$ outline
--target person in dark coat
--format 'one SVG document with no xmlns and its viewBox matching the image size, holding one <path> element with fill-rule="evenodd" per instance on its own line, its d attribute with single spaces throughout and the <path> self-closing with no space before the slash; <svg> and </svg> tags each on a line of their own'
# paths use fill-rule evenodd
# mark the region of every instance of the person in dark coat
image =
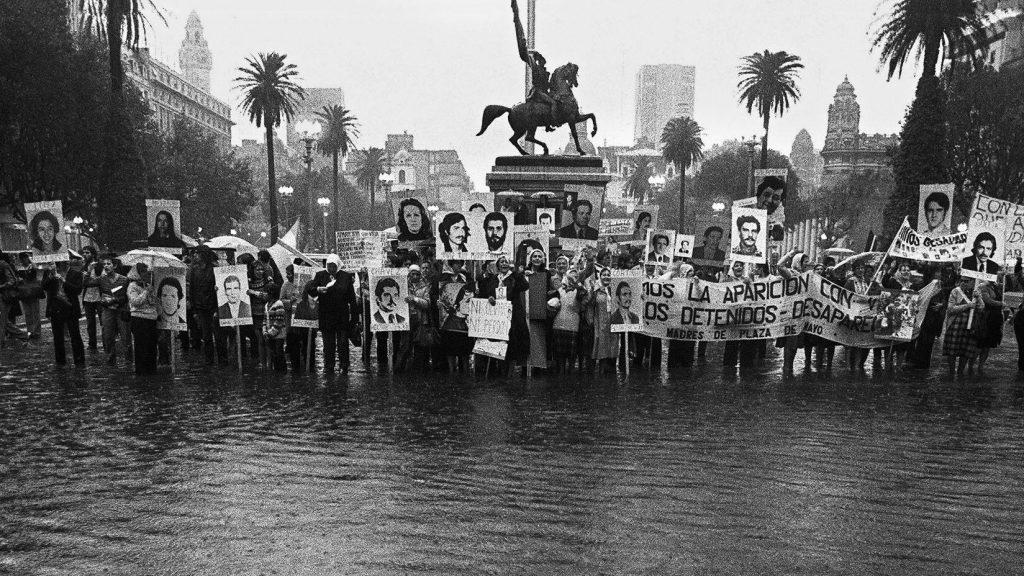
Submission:
<svg viewBox="0 0 1024 576">
<path fill-rule="evenodd" d="M 214 359 L 214 339 L 217 334 L 217 320 L 215 316 L 218 309 L 216 291 L 216 282 L 213 268 L 216 257 L 212 250 L 204 245 L 197 249 L 195 259 L 186 276 L 186 282 L 187 312 L 195 317 L 201 336 L 205 358 L 208 364 L 213 363 Z M 217 343 L 219 357 L 225 363 L 229 362 L 223 340 L 219 337 Z"/>
<path fill-rule="evenodd" d="M 85 361 L 84 345 L 78 324 L 82 314 L 79 298 L 84 284 L 84 277 L 81 269 L 83 264 L 81 260 L 73 260 L 67 275 L 63 279 L 51 269 L 44 269 L 42 287 L 47 296 L 46 315 L 50 320 L 52 330 L 56 365 L 66 365 L 65 333 L 69 336 L 75 365 L 83 365 Z"/>
<path fill-rule="evenodd" d="M 326 270 L 319 271 L 308 285 L 307 294 L 318 298 L 319 326 L 323 338 L 324 358 L 324 371 L 327 375 L 335 372 L 336 360 L 343 374 L 347 374 L 350 365 L 348 336 L 351 331 L 359 329 L 359 319 L 361 312 L 354 288 L 354 276 L 350 273 L 340 270 L 341 259 L 332 253 L 327 260 Z"/>
<path fill-rule="evenodd" d="M 530 333 L 528 324 L 526 295 L 529 285 L 522 269 L 514 270 L 507 256 L 502 256 L 496 261 L 497 274 L 490 274 L 479 278 L 476 297 L 489 299 L 492 303 L 502 299 L 512 301 L 512 318 L 506 355 L 507 370 L 509 374 L 516 364 L 525 364 L 530 355 Z"/>
</svg>

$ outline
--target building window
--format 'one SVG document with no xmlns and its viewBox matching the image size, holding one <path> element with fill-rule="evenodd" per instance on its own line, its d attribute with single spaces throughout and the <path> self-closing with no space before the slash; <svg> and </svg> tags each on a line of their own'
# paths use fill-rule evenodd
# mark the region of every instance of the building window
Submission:
<svg viewBox="0 0 1024 576">
<path fill-rule="evenodd" d="M 400 170 L 398 176 L 398 183 L 401 184 L 405 184 L 406 182 L 406 174 L 405 170 Z"/>
</svg>

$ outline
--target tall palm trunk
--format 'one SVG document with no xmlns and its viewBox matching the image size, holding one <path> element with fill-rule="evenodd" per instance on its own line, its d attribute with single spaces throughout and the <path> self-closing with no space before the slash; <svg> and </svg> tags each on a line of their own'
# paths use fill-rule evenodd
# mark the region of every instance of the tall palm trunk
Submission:
<svg viewBox="0 0 1024 576">
<path fill-rule="evenodd" d="M 680 179 L 679 198 L 678 223 L 678 229 L 680 233 L 684 232 L 685 202 L 685 168 L 682 168 L 679 172 Z"/>
<path fill-rule="evenodd" d="M 371 180 L 370 187 L 370 219 L 372 224 L 376 225 L 377 220 L 376 207 L 375 196 L 376 182 Z"/>
<path fill-rule="evenodd" d="M 940 43 L 929 39 L 925 39 L 925 46 L 923 64 L 922 77 L 935 77 L 940 53 Z M 954 63 L 954 59 L 950 59 L 950 63 Z"/>
<path fill-rule="evenodd" d="M 278 230 L 279 226 L 278 221 L 275 168 L 272 116 L 268 112 L 264 116 L 264 120 L 266 144 L 268 159 L 268 196 L 269 218 L 271 225 L 270 244 L 276 244 L 278 237 Z"/>
<path fill-rule="evenodd" d="M 333 195 L 332 200 L 333 204 L 332 219 L 332 224 L 335 231 L 339 229 L 339 195 L 338 191 L 339 179 L 339 153 L 336 149 L 333 154 Z"/>
<path fill-rule="evenodd" d="M 123 15 L 120 10 L 117 2 L 112 1 L 107 5 L 106 18 L 108 51 L 110 74 L 111 91 L 115 98 L 119 101 L 123 93 L 123 66 L 121 61 L 122 45 L 122 29 L 121 24 Z"/>
<path fill-rule="evenodd" d="M 764 169 L 768 167 L 768 138 L 770 115 L 765 115 L 763 125 L 765 131 L 762 139 L 760 168 Z"/>
</svg>

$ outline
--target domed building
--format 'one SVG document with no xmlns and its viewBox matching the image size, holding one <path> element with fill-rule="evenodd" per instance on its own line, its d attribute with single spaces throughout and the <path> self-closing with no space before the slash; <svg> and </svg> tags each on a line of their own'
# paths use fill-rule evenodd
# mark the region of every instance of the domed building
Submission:
<svg viewBox="0 0 1024 576">
<path fill-rule="evenodd" d="M 838 87 L 833 102 L 829 107 L 826 139 L 821 155 L 824 160 L 823 172 L 824 176 L 849 174 L 853 172 L 884 169 L 889 169 L 889 161 L 888 150 L 898 142 L 896 135 L 885 135 L 879 134 L 869 135 L 859 132 L 860 109 L 852 83 L 845 77 Z"/>
</svg>

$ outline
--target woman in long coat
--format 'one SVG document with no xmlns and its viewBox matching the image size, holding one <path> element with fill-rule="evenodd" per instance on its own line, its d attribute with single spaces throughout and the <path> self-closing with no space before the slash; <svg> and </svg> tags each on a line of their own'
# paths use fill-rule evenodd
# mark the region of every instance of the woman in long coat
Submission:
<svg viewBox="0 0 1024 576">
<path fill-rule="evenodd" d="M 527 316 L 526 294 L 529 284 L 522 272 L 514 270 L 508 257 L 503 255 L 496 261 L 497 275 L 487 275 L 479 281 L 477 297 L 498 300 L 504 299 L 512 302 L 512 318 L 506 355 L 506 363 L 509 373 L 516 364 L 525 364 L 530 355 L 530 333 Z"/>
<path fill-rule="evenodd" d="M 611 268 L 603 268 L 600 273 L 598 284 L 588 298 L 593 322 L 594 338 L 591 357 L 598 362 L 600 373 L 614 373 L 616 360 L 619 352 L 619 334 L 611 332 L 611 318 L 613 303 L 610 292 Z"/>
<path fill-rule="evenodd" d="M 981 307 L 972 297 L 974 285 L 974 279 L 967 277 L 962 277 L 959 285 L 951 291 L 946 311 L 947 325 L 943 345 L 943 355 L 947 357 L 950 373 L 963 374 L 966 367 L 973 371 L 974 361 L 978 354 L 978 345 L 977 340 L 970 325 L 971 319 L 971 311 Z M 961 359 L 957 367 L 957 358 Z"/>
</svg>

